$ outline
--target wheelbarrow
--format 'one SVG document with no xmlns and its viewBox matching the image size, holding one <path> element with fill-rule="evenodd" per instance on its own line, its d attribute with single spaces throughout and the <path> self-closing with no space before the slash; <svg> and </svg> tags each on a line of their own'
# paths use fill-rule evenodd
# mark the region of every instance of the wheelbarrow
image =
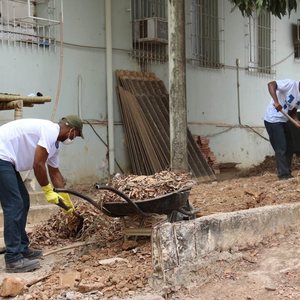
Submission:
<svg viewBox="0 0 300 300">
<path fill-rule="evenodd" d="M 168 215 L 168 219 L 171 223 L 179 220 L 194 219 L 198 210 L 193 209 L 189 203 L 188 199 L 192 186 L 188 186 L 178 190 L 150 199 L 133 201 L 126 195 L 122 192 L 112 187 L 105 185 L 96 184 L 94 188 L 101 190 L 108 190 L 120 196 L 126 202 L 104 202 L 100 204 L 89 197 L 71 189 L 59 188 L 54 189 L 55 192 L 65 192 L 81 198 L 87 201 L 105 214 L 111 217 L 122 217 L 134 215 L 139 215 L 143 217 L 149 217 L 157 214 L 164 215 Z"/>
</svg>

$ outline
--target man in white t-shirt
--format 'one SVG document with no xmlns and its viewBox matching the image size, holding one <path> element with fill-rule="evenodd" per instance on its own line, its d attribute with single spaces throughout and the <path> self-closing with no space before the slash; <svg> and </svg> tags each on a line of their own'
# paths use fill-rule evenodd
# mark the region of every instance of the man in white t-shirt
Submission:
<svg viewBox="0 0 300 300">
<path fill-rule="evenodd" d="M 26 272 L 32 271 L 40 267 L 39 259 L 43 254 L 41 250 L 29 248 L 29 240 L 25 229 L 26 225 L 28 212 L 30 205 L 29 194 L 24 184 L 19 172 L 33 169 L 36 178 L 45 194 L 46 200 L 50 203 L 63 205 L 69 214 L 75 210 L 72 201 L 67 193 L 57 193 L 53 191 L 52 185 L 57 188 L 61 188 L 65 185 L 63 177 L 59 169 L 59 160 L 58 156 L 61 142 L 65 144 L 70 144 L 78 135 L 83 138 L 82 131 L 83 124 L 81 119 L 73 115 L 62 118 L 58 123 L 54 123 L 48 120 L 34 119 L 22 119 L 6 123 L 0 127 L 0 200 L 3 211 L 4 219 L 4 240 L 6 248 L 5 259 L 6 271 L 11 273 Z M 48 173 L 52 184 L 49 182 Z"/>
<path fill-rule="evenodd" d="M 277 169 L 277 174 L 279 179 L 288 179 L 293 177 L 291 173 L 291 167 L 293 152 L 293 148 L 292 137 L 287 118 L 282 111 L 288 114 L 298 123 L 297 128 L 300 128 L 300 123 L 297 117 L 297 110 L 300 105 L 300 88 L 299 81 L 286 79 L 282 80 L 272 81 L 268 83 L 268 89 L 272 98 L 267 107 L 264 118 L 264 123 L 269 136 L 270 142 L 275 152 L 275 156 Z"/>
</svg>

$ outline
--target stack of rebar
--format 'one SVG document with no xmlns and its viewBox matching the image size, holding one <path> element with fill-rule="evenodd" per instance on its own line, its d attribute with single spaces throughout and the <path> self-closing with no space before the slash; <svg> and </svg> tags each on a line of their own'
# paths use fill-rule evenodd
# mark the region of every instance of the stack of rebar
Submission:
<svg viewBox="0 0 300 300">
<path fill-rule="evenodd" d="M 146 72 L 137 72 L 120 70 L 116 71 L 118 96 L 120 104 L 126 140 L 133 173 L 143 175 L 150 175 L 170 168 L 170 141 L 169 108 L 169 96 L 163 82 L 152 73 Z M 200 177 L 204 181 L 215 179 L 215 174 L 200 151 L 190 131 L 187 131 L 188 141 L 188 160 L 189 168 L 195 177 Z"/>
</svg>

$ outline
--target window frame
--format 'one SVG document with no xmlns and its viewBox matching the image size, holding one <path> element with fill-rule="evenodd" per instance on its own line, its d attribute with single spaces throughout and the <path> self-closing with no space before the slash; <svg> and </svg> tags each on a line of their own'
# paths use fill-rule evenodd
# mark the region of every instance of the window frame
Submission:
<svg viewBox="0 0 300 300">
<path fill-rule="evenodd" d="M 190 32 L 189 37 L 190 41 L 190 45 L 188 62 L 203 68 L 218 69 L 224 67 L 224 5 L 223 0 L 192 0 L 190 6 Z M 212 31 L 214 35 L 210 35 Z"/>
<path fill-rule="evenodd" d="M 274 63 L 275 59 L 275 19 L 270 13 L 266 12 L 262 12 L 259 16 L 255 13 L 251 16 L 247 18 L 247 22 L 248 49 L 248 71 L 253 73 L 266 74 L 266 75 L 275 73 L 275 67 Z M 268 19 L 265 18 L 266 13 Z"/>
</svg>

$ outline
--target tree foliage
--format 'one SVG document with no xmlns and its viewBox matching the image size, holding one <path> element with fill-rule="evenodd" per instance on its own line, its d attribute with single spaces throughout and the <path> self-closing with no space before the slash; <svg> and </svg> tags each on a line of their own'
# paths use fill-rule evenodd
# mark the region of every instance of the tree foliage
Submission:
<svg viewBox="0 0 300 300">
<path fill-rule="evenodd" d="M 234 8 L 238 7 L 241 12 L 243 16 L 250 16 L 255 12 L 260 13 L 260 11 L 264 10 L 268 11 L 272 14 L 281 19 L 281 17 L 287 15 L 287 14 L 290 16 L 291 11 L 294 10 L 296 11 L 297 7 L 297 0 L 229 0 L 235 5 Z"/>
</svg>

